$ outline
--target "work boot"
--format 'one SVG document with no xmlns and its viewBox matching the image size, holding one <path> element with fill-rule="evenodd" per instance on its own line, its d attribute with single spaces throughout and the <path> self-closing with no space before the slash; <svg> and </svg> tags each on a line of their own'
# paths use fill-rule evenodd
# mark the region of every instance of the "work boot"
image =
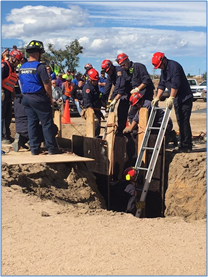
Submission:
<svg viewBox="0 0 208 277">
<path fill-rule="evenodd" d="M 49 155 L 59 154 L 63 154 L 65 152 L 62 150 L 57 148 L 57 149 L 50 150 L 48 151 Z"/>
</svg>

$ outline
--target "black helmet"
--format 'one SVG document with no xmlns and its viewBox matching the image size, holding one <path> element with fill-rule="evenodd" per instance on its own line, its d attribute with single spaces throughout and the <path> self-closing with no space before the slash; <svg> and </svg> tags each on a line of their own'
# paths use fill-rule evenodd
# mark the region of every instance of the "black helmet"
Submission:
<svg viewBox="0 0 208 277">
<path fill-rule="evenodd" d="M 41 53 L 44 53 L 45 52 L 43 44 L 41 41 L 32 40 L 27 46 L 26 48 L 26 52 L 30 53 L 38 51 Z"/>
</svg>

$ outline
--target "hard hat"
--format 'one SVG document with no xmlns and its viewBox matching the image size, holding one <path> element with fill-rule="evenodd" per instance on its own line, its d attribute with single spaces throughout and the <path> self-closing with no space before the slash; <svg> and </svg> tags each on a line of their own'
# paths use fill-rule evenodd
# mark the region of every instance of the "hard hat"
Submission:
<svg viewBox="0 0 208 277">
<path fill-rule="evenodd" d="M 18 51 L 19 52 L 15 51 L 12 51 L 10 54 L 10 55 L 20 61 L 23 57 L 22 53 Z M 13 52 L 13 53 L 12 54 L 12 52 Z"/>
<path fill-rule="evenodd" d="M 124 173 L 125 177 L 125 179 L 128 181 L 132 180 L 135 180 L 135 178 L 137 174 L 137 173 L 134 167 L 127 167 L 129 168 L 125 169 Z"/>
<path fill-rule="evenodd" d="M 103 60 L 102 65 L 101 63 L 101 68 L 104 72 L 108 72 L 113 64 L 112 63 L 110 60 Z"/>
<path fill-rule="evenodd" d="M 92 68 L 87 72 L 89 73 L 87 73 L 89 78 L 93 80 L 98 81 L 99 79 L 99 75 L 98 71 L 93 68 Z"/>
<path fill-rule="evenodd" d="M 122 53 L 118 55 L 116 61 L 119 65 L 129 57 L 124 53 Z"/>
<path fill-rule="evenodd" d="M 142 99 L 143 95 L 138 92 L 136 92 L 132 94 L 129 100 L 130 101 L 130 105 L 133 106 L 135 105 Z"/>
<path fill-rule="evenodd" d="M 153 66 L 154 64 L 154 69 L 156 69 L 160 66 L 165 55 L 163 54 L 165 53 L 157 52 L 153 54 L 152 61 Z"/>
<path fill-rule="evenodd" d="M 88 63 L 84 66 L 85 71 L 86 70 L 87 71 L 92 68 L 93 68 L 92 64 Z"/>
<path fill-rule="evenodd" d="M 26 48 L 26 52 L 33 52 L 37 51 L 41 53 L 44 53 L 45 52 L 43 44 L 41 41 L 32 40 L 27 46 Z"/>
</svg>

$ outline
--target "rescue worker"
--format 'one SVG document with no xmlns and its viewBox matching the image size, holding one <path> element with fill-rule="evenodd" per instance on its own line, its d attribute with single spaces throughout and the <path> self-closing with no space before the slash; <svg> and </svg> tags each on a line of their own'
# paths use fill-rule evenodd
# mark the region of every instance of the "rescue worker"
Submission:
<svg viewBox="0 0 208 277">
<path fill-rule="evenodd" d="M 134 167 L 128 167 L 124 172 L 125 180 L 121 180 L 114 184 L 111 188 L 111 195 L 110 200 L 111 198 L 111 203 L 110 205 L 111 209 L 115 211 L 122 212 L 130 213 L 135 216 L 136 212 L 136 198 L 137 194 L 136 189 L 136 181 L 137 175 L 136 171 Z"/>
<path fill-rule="evenodd" d="M 99 74 L 94 68 L 91 68 L 88 72 L 88 81 L 84 86 L 82 91 L 83 99 L 83 104 L 85 109 L 93 109 L 96 117 L 97 117 L 98 122 L 95 127 L 95 137 L 99 137 L 100 131 L 101 116 L 102 118 L 103 116 L 101 112 L 101 101 L 100 94 L 98 86 Z"/>
<path fill-rule="evenodd" d="M 88 63 L 84 66 L 85 71 L 84 75 L 87 79 L 88 77 L 87 72 L 91 69 L 93 68 L 92 64 Z"/>
<path fill-rule="evenodd" d="M 128 78 L 123 78 L 123 74 L 125 74 L 124 70 L 119 66 L 114 66 L 112 62 L 109 60 L 103 60 L 102 64 L 101 65 L 101 69 L 108 75 L 107 78 L 105 87 L 103 95 L 103 101 L 106 102 L 106 97 L 110 98 L 109 110 L 111 108 L 115 111 L 117 124 L 118 125 L 117 132 L 116 136 L 121 136 L 123 135 L 123 131 L 126 125 L 129 106 L 129 101 L 131 86 L 130 81 L 126 79 Z M 111 96 L 110 94 L 112 87 L 113 86 L 114 86 L 114 88 Z"/>
<path fill-rule="evenodd" d="M 130 105 L 135 107 L 137 111 L 136 115 L 134 117 L 132 122 L 130 126 L 125 128 L 123 132 L 126 133 L 130 133 L 138 126 L 139 128 L 139 112 L 142 107 L 144 107 L 145 103 L 145 100 L 143 95 L 137 92 L 132 94 L 129 101 L 130 101 Z M 169 119 L 165 135 L 166 135 L 166 147 L 170 141 L 173 141 L 174 142 L 174 146 L 177 146 L 177 141 L 176 134 L 174 130 L 172 130 L 173 126 L 173 124 L 171 118 L 169 118 Z M 160 127 L 164 116 L 164 111 L 161 109 L 157 109 L 157 112 L 153 123 L 153 127 Z M 147 105 L 146 107 L 148 110 L 148 111 L 150 115 L 151 109 L 151 103 L 148 107 Z M 152 130 L 151 133 L 152 134 L 156 133 L 159 131 Z M 145 130 L 139 130 L 139 132 L 145 132 Z"/>
<path fill-rule="evenodd" d="M 26 46 L 26 51 L 29 56 L 28 62 L 24 63 L 21 67 L 19 77 L 21 84 L 23 96 L 22 103 L 25 108 L 25 112 L 28 118 L 28 131 L 30 143 L 31 155 L 37 155 L 41 153 L 40 145 L 39 130 L 39 122 L 41 122 L 42 127 L 44 136 L 45 146 L 48 150 L 48 154 L 59 154 L 63 152 L 58 149 L 55 137 L 53 126 L 54 126 L 52 113 L 52 109 L 51 105 L 53 105 L 51 83 L 45 67 L 42 63 L 40 63 L 41 58 L 41 54 L 45 52 L 43 44 L 41 41 L 33 40 Z"/>
<path fill-rule="evenodd" d="M 16 73 L 16 68 L 19 62 L 20 62 L 21 56 L 17 53 L 9 57 L 10 58 L 6 61 L 2 62 L 2 143 L 9 144 L 11 144 L 14 140 L 11 136 L 10 125 L 12 117 L 12 99 L 14 98 L 15 94 L 14 95 L 14 90 L 18 77 Z"/>
<path fill-rule="evenodd" d="M 170 97 L 166 99 L 166 104 L 169 109 L 172 109 L 174 103 L 175 111 L 180 134 L 180 141 L 179 152 L 192 152 L 192 135 L 190 123 L 190 119 L 193 102 L 193 95 L 189 84 L 183 69 L 181 65 L 177 62 L 166 58 L 164 53 L 160 52 L 153 53 L 152 62 L 154 69 L 160 68 L 161 70 L 160 82 L 159 80 L 157 95 L 152 102 L 153 106 L 157 105 L 166 87 L 167 87 L 170 92 Z"/>
<path fill-rule="evenodd" d="M 142 64 L 137 62 L 135 63 L 129 60 L 128 55 L 124 54 L 126 53 L 122 53 L 118 55 L 116 61 L 126 72 L 128 74 L 123 76 L 129 79 L 130 77 L 132 88 L 130 92 L 131 94 L 135 92 L 139 92 L 141 94 L 145 96 L 145 105 L 150 105 L 150 103 L 153 99 L 154 90 L 154 86 L 149 74 L 147 70 L 145 65 Z M 131 108 L 128 115 L 129 122 L 131 123 L 136 111 L 133 106 Z"/>
</svg>

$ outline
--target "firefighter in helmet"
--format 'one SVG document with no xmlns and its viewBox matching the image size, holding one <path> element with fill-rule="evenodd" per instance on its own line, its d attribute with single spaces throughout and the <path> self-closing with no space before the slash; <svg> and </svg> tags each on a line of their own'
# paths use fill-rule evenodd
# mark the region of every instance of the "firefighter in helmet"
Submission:
<svg viewBox="0 0 208 277">
<path fill-rule="evenodd" d="M 93 109 L 96 117 L 98 121 L 95 127 L 95 137 L 99 137 L 100 131 L 100 127 L 101 119 L 103 116 L 101 110 L 101 98 L 99 89 L 98 85 L 99 75 L 98 71 L 93 68 L 91 68 L 88 72 L 88 81 L 84 86 L 82 91 L 83 99 L 83 105 L 85 109 Z"/>
<path fill-rule="evenodd" d="M 43 44 L 41 41 L 33 40 L 26 46 L 26 51 L 29 55 L 28 62 L 24 63 L 20 68 L 20 72 L 19 76 L 22 88 L 23 97 L 22 102 L 24 106 L 26 114 L 28 118 L 28 131 L 30 143 L 31 155 L 39 155 L 41 151 L 40 147 L 39 130 L 39 122 L 41 122 L 45 143 L 47 149 L 49 154 L 59 154 L 63 152 L 59 149 L 56 141 L 54 132 L 53 123 L 52 108 L 53 102 L 52 95 L 51 82 L 45 67 L 42 63 L 40 63 L 41 58 L 41 54 L 45 52 Z"/>
</svg>

